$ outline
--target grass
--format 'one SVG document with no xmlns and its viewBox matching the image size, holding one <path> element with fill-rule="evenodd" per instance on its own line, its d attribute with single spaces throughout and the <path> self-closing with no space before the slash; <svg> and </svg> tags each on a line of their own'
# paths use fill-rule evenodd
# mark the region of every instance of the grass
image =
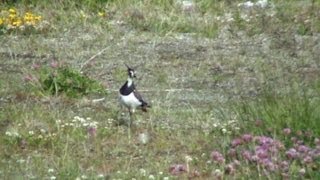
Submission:
<svg viewBox="0 0 320 180">
<path fill-rule="evenodd" d="M 320 115 L 319 86 L 319 26 L 318 1 L 302 2 L 274 1 L 265 8 L 258 7 L 246 8 L 239 6 L 240 1 L 216 1 L 198 0 L 188 8 L 174 1 L 128 1 L 124 0 L 102 1 L 92 1 L 84 0 L 79 3 L 64 1 L 53 4 L 35 0 L 31 1 L 6 2 L 1 10 L 13 8 L 22 15 L 28 12 L 41 17 L 39 24 L 44 28 L 32 27 L 27 30 L 19 27 L 7 30 L 9 24 L 1 24 L 0 47 L 0 151 L 0 179 L 185 179 L 189 178 L 202 179 L 282 179 L 319 179 L 319 119 Z M 145 114 L 138 112 L 135 116 L 134 126 L 130 130 L 126 125 L 129 115 L 119 108 L 117 101 L 117 91 L 127 78 L 124 63 L 136 65 L 138 76 L 136 83 L 138 88 L 152 106 L 149 112 Z M 49 78 L 50 82 L 46 91 L 44 81 Z"/>
</svg>

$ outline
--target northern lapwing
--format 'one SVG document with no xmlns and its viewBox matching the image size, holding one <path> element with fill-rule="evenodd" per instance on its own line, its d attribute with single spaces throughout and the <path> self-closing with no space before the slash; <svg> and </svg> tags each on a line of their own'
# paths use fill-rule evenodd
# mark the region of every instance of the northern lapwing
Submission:
<svg viewBox="0 0 320 180">
<path fill-rule="evenodd" d="M 130 126 L 132 123 L 132 116 L 136 109 L 138 108 L 145 112 L 147 112 L 147 108 L 151 107 L 147 102 L 143 100 L 142 96 L 140 94 L 137 90 L 134 83 L 133 79 L 136 78 L 135 70 L 127 65 L 125 64 L 127 68 L 128 78 L 126 82 L 124 84 L 120 89 L 119 91 L 120 95 L 119 99 L 121 104 L 128 108 L 129 113 L 130 117 Z"/>
</svg>

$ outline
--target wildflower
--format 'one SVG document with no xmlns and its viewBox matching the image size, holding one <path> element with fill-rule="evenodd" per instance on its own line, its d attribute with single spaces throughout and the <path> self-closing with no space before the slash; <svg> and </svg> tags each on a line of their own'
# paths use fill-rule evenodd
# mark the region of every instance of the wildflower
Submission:
<svg viewBox="0 0 320 180">
<path fill-rule="evenodd" d="M 246 160 L 249 160 L 250 162 L 252 154 L 249 152 L 251 151 L 245 150 L 243 152 L 242 150 L 242 154 L 241 152 L 243 158 Z"/>
<path fill-rule="evenodd" d="M 59 66 L 57 61 L 52 61 L 50 64 L 51 67 L 53 68 L 57 68 Z"/>
<path fill-rule="evenodd" d="M 211 154 L 211 156 L 212 160 L 217 162 L 220 163 L 224 163 L 225 161 L 224 157 L 223 156 L 220 152 L 216 151 L 213 151 Z"/>
<path fill-rule="evenodd" d="M 251 142 L 253 138 L 251 134 L 245 134 L 243 135 L 242 136 L 242 140 L 246 142 Z"/>
<path fill-rule="evenodd" d="M 104 178 L 104 175 L 103 174 L 99 174 L 97 177 L 97 178 L 101 179 L 99 178 Z"/>
<path fill-rule="evenodd" d="M 38 70 L 40 67 L 40 65 L 38 64 L 33 64 L 32 67 L 33 69 Z"/>
<path fill-rule="evenodd" d="M 273 143 L 273 139 L 269 137 L 265 136 L 257 136 L 256 139 L 257 139 L 259 144 L 261 145 L 265 145 Z"/>
<path fill-rule="evenodd" d="M 226 165 L 225 170 L 226 174 L 234 174 L 235 172 L 235 168 L 233 164 L 231 163 Z"/>
<path fill-rule="evenodd" d="M 221 130 L 223 134 L 227 133 L 227 130 L 224 128 Z"/>
<path fill-rule="evenodd" d="M 187 155 L 186 154 L 185 158 L 187 162 L 189 162 L 193 160 L 191 156 Z"/>
<path fill-rule="evenodd" d="M 164 177 L 163 180 L 169 180 L 169 177 Z"/>
<path fill-rule="evenodd" d="M 172 175 L 178 175 L 182 173 L 187 172 L 187 169 L 185 165 L 181 164 L 177 164 L 170 166 L 169 171 Z"/>
<path fill-rule="evenodd" d="M 283 132 L 285 135 L 289 135 L 291 133 L 291 129 L 289 128 L 285 128 L 284 130 L 283 128 Z"/>
<path fill-rule="evenodd" d="M 54 169 L 50 168 L 49 170 L 48 168 L 48 173 L 53 173 L 54 171 Z"/>
<path fill-rule="evenodd" d="M 280 168 L 282 168 L 282 171 L 287 172 L 288 172 L 289 168 L 289 163 L 286 161 L 282 161 L 280 164 Z"/>
<path fill-rule="evenodd" d="M 98 12 L 98 16 L 103 17 L 105 16 L 105 13 L 103 12 Z"/>
<path fill-rule="evenodd" d="M 315 138 L 314 142 L 316 146 L 317 145 L 320 145 L 320 139 L 319 138 Z"/>
<path fill-rule="evenodd" d="M 261 159 L 263 159 L 268 158 L 268 154 L 267 149 L 262 148 L 258 148 L 255 153 L 256 153 L 257 156 Z"/>
<path fill-rule="evenodd" d="M 142 176 L 146 176 L 146 172 L 147 174 L 146 170 L 141 168 L 140 170 L 140 174 L 142 174 Z"/>
<path fill-rule="evenodd" d="M 313 161 L 312 157 L 308 155 L 309 156 L 304 157 L 303 161 L 305 164 L 309 164 L 313 162 Z"/>
<path fill-rule="evenodd" d="M 243 143 L 242 139 L 238 138 L 234 139 L 231 143 L 231 146 L 235 148 L 236 147 L 242 144 Z"/>
<path fill-rule="evenodd" d="M 236 149 L 232 148 L 228 151 L 228 156 L 233 157 L 235 157 L 237 154 Z"/>
<path fill-rule="evenodd" d="M 87 131 L 89 136 L 91 137 L 95 137 L 96 135 L 97 129 L 94 127 L 88 127 Z"/>
<path fill-rule="evenodd" d="M 150 174 L 148 178 L 153 180 L 154 178 L 155 180 L 155 176 L 151 174 Z"/>
<path fill-rule="evenodd" d="M 8 131 L 6 131 L 5 135 L 10 137 L 11 135 L 12 137 L 12 133 Z"/>
<path fill-rule="evenodd" d="M 50 179 L 51 180 L 55 180 L 57 178 L 55 176 L 51 176 Z"/>
<path fill-rule="evenodd" d="M 309 151 L 310 149 L 310 148 L 304 145 L 299 145 L 297 149 L 299 151 L 297 152 L 304 153 L 305 153 Z"/>
<path fill-rule="evenodd" d="M 290 159 L 294 159 L 297 158 L 299 154 L 298 153 L 296 150 L 297 149 L 291 148 L 287 151 L 286 150 L 286 154 L 285 152 L 286 156 Z"/>
<path fill-rule="evenodd" d="M 138 137 L 138 141 L 139 140 L 141 144 L 147 144 L 148 143 L 150 139 L 149 134 L 144 132 L 145 133 L 140 133 Z"/>
<path fill-rule="evenodd" d="M 29 131 L 29 133 L 28 131 L 29 135 L 33 135 L 34 133 L 34 131 Z"/>
<path fill-rule="evenodd" d="M 304 176 L 306 172 L 305 168 L 303 168 L 299 170 L 299 174 L 302 176 Z"/>
<path fill-rule="evenodd" d="M 16 10 L 12 8 L 10 8 L 9 11 L 10 14 L 16 14 Z"/>
<path fill-rule="evenodd" d="M 214 176 L 218 179 L 220 179 L 221 178 L 223 174 L 221 170 L 219 169 L 215 169 L 213 173 Z"/>
<path fill-rule="evenodd" d="M 3 23 L 4 25 L 4 19 L 2 18 L 0 18 L 0 27 Z"/>
</svg>

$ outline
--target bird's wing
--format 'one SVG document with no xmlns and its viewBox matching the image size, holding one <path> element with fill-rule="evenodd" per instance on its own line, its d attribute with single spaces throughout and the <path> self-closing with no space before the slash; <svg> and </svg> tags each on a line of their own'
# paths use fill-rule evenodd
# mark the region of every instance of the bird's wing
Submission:
<svg viewBox="0 0 320 180">
<path fill-rule="evenodd" d="M 146 104 L 146 103 L 143 99 L 140 93 L 135 89 L 133 92 L 136 98 L 141 102 L 143 103 L 141 104 Z"/>
</svg>

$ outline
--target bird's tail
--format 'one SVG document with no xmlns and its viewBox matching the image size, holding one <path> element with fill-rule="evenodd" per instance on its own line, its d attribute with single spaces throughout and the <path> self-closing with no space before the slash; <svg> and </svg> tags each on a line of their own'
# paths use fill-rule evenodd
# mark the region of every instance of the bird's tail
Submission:
<svg viewBox="0 0 320 180">
<path fill-rule="evenodd" d="M 147 108 L 151 108 L 151 104 L 150 106 L 147 102 L 143 102 L 141 106 L 141 108 L 143 112 L 147 112 Z"/>
</svg>

